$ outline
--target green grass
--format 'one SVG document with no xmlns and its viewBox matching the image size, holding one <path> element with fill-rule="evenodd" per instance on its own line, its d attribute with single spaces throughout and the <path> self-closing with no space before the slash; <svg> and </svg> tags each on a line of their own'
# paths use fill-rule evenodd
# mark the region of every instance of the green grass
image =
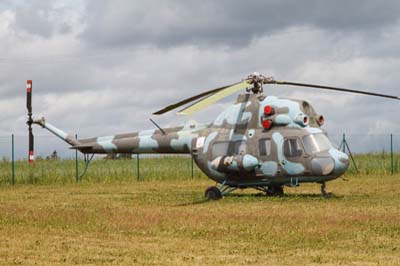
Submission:
<svg viewBox="0 0 400 266">
<path fill-rule="evenodd" d="M 203 197 L 204 189 L 213 183 L 203 178 L 179 180 L 137 182 L 133 181 L 67 184 L 9 186 L 0 188 L 0 265 L 400 265 L 400 175 L 371 175 L 348 175 L 349 182 L 338 180 L 328 183 L 328 190 L 335 192 L 333 197 L 324 200 L 319 194 L 319 185 L 309 184 L 296 188 L 285 188 L 286 196 L 279 198 L 269 198 L 253 190 L 238 191 L 220 201 L 206 202 Z"/>
<path fill-rule="evenodd" d="M 26 161 L 17 161 L 15 164 L 15 182 L 18 184 L 64 184 L 76 182 L 76 175 L 75 160 L 37 160 L 33 166 L 29 165 Z M 192 178 L 191 158 L 187 157 L 180 157 L 166 156 L 158 158 L 141 158 L 139 167 L 141 180 L 179 180 Z M 86 174 L 85 174 L 82 181 L 92 183 L 105 182 L 126 181 L 137 180 L 137 163 L 136 159 L 129 160 L 125 159 L 116 160 L 94 159 L 91 163 Z M 0 162 L 0 185 L 9 185 L 11 182 L 11 162 Z M 194 178 L 205 177 L 199 169 L 194 164 Z M 78 164 L 79 176 L 84 170 L 84 163 L 81 159 Z"/>
<path fill-rule="evenodd" d="M 381 153 L 359 154 L 355 155 L 354 160 L 360 173 L 368 175 L 369 174 L 391 174 L 392 169 L 391 164 L 391 157 L 390 153 L 382 152 Z M 393 169 L 395 173 L 399 172 L 400 165 L 400 154 L 397 153 L 393 155 Z M 352 173 L 356 173 L 355 168 L 352 161 L 348 172 L 354 174 Z"/>
<path fill-rule="evenodd" d="M 15 182 L 18 184 L 66 184 L 75 182 L 76 178 L 75 165 L 75 160 L 38 160 L 32 168 L 26 161 L 17 161 L 15 165 Z M 165 156 L 158 158 L 141 158 L 139 167 L 141 180 L 153 181 L 160 180 L 186 180 L 192 178 L 191 161 L 190 157 Z M 87 173 L 83 178 L 84 182 L 94 183 L 105 182 L 121 182 L 137 180 L 137 166 L 136 159 L 128 160 L 111 160 L 97 159 L 92 162 Z M 391 173 L 391 161 L 390 154 L 384 153 L 373 153 L 375 154 L 355 155 L 355 160 L 360 174 L 364 175 L 377 174 L 382 174 L 386 175 Z M 0 185 L 7 185 L 11 184 L 11 163 L 3 160 L 0 164 Z M 394 170 L 397 174 L 399 170 L 400 154 L 394 154 Z M 205 178 L 204 174 L 194 165 L 194 178 Z M 83 173 L 84 164 L 81 159 L 79 162 L 79 173 Z M 354 175 L 356 173 L 353 163 L 347 172 Z"/>
</svg>

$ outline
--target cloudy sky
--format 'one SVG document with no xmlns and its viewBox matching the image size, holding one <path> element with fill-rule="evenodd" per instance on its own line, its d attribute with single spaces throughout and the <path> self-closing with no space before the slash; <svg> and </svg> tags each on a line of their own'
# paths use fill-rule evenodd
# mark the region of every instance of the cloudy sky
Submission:
<svg viewBox="0 0 400 266">
<path fill-rule="evenodd" d="M 0 135 L 26 135 L 25 81 L 32 78 L 34 86 L 34 112 L 36 116 L 45 115 L 48 121 L 65 130 L 82 136 L 103 135 L 153 128 L 148 120 L 152 112 L 179 100 L 212 88 L 238 81 L 255 71 L 279 80 L 317 83 L 396 95 L 400 95 L 400 2 L 395 0 L 380 1 L 370 0 L 357 1 L 285 0 L 240 1 L 187 1 L 69 0 L 1 0 L 0 5 Z M 392 100 L 290 87 L 267 86 L 266 94 L 306 99 L 312 103 L 318 112 L 326 116 L 326 129 L 333 135 L 345 132 L 356 134 L 387 134 L 391 132 L 400 134 L 399 102 Z M 233 100 L 233 96 L 191 117 L 179 117 L 173 113 L 153 118 L 164 126 L 183 123 L 185 119 L 194 119 L 203 122 L 209 121 Z M 35 129 L 35 135 L 48 136 L 42 129 Z"/>
</svg>

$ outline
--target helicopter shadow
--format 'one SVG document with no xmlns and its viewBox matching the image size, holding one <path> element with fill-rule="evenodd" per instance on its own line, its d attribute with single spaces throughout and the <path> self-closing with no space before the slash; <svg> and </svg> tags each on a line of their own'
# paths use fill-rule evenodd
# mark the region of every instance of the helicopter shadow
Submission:
<svg viewBox="0 0 400 266">
<path fill-rule="evenodd" d="M 263 193 L 258 193 L 254 194 L 231 194 L 224 197 L 229 198 L 249 198 L 247 199 L 255 198 L 259 199 L 261 198 L 265 198 L 266 200 L 275 199 L 327 199 L 325 200 L 334 199 L 342 199 L 345 197 L 342 195 L 337 195 L 333 193 L 329 193 L 329 195 L 327 196 L 322 196 L 321 194 L 315 193 L 304 193 L 288 194 L 284 194 L 280 196 L 268 196 Z"/>
<path fill-rule="evenodd" d="M 188 206 L 199 205 L 204 204 L 208 202 L 210 202 L 214 201 L 206 198 L 198 200 L 197 200 L 190 202 L 182 203 L 174 205 L 172 206 L 175 207 L 183 207 Z"/>
<path fill-rule="evenodd" d="M 231 194 L 223 196 L 226 199 L 258 199 L 268 201 L 272 200 L 276 200 L 283 199 L 281 200 L 290 199 L 320 199 L 322 200 L 343 199 L 346 198 L 342 195 L 338 195 L 331 193 L 326 197 L 325 197 L 320 194 L 309 193 L 295 194 L 285 194 L 281 196 L 267 196 L 263 193 L 247 194 L 236 194 Z M 213 202 L 215 201 L 205 198 L 193 201 L 174 205 L 174 207 L 183 207 L 188 206 L 199 205 L 207 203 Z M 220 199 L 223 200 L 225 199 Z"/>
</svg>

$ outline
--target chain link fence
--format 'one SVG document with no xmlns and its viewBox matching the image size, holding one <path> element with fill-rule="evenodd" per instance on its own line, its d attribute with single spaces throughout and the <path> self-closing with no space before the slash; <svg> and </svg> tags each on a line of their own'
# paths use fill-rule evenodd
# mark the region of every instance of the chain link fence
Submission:
<svg viewBox="0 0 400 266">
<path fill-rule="evenodd" d="M 400 159 L 400 134 L 388 134 L 377 134 L 373 135 L 369 134 L 351 134 L 331 135 L 329 136 L 334 145 L 352 156 L 354 159 L 351 163 L 348 173 L 377 174 L 393 174 L 398 172 Z"/>
<path fill-rule="evenodd" d="M 36 160 L 34 165 L 28 165 L 28 136 L 13 136 L 0 136 L 0 185 L 18 184 L 70 183 L 81 181 L 85 168 L 84 156 L 80 153 L 70 149 L 66 143 L 51 135 L 47 136 L 35 136 L 35 152 Z M 117 158 L 109 156 L 99 155 L 94 157 L 87 172 L 83 177 L 83 181 L 98 181 L 96 182 L 139 180 L 157 180 L 201 178 L 205 175 L 198 169 L 189 155 L 143 155 L 121 156 Z M 343 149 L 343 140 L 347 143 L 346 153 L 351 153 L 354 157 L 355 164 L 351 163 L 349 173 L 374 174 L 393 174 L 398 172 L 400 159 L 400 134 L 372 135 L 360 134 L 329 135 L 333 144 L 337 147 Z"/>
<path fill-rule="evenodd" d="M 79 181 L 90 182 L 127 181 L 135 180 L 138 181 L 145 180 L 149 181 L 158 180 L 168 180 L 200 178 L 204 176 L 194 163 L 190 155 L 148 155 L 142 154 L 106 156 L 107 155 L 97 155 L 91 160 L 87 173 L 85 170 L 86 167 L 84 155 L 75 150 L 69 149 L 69 145 L 57 138 L 51 135 L 47 136 L 35 136 L 35 163 L 29 166 L 28 159 L 28 136 L 0 136 L 0 185 L 25 184 L 37 184 L 70 183 Z"/>
</svg>

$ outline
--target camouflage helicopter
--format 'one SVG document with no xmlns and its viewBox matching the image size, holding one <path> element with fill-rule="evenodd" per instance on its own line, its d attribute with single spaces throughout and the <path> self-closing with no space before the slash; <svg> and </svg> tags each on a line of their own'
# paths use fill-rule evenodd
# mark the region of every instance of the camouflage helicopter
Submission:
<svg viewBox="0 0 400 266">
<path fill-rule="evenodd" d="M 204 108 L 233 93 L 244 90 L 232 105 L 219 114 L 212 124 L 199 124 L 191 120 L 181 127 L 163 128 L 154 123 L 158 129 L 117 135 L 78 139 L 66 133 L 47 122 L 43 117 L 36 120 L 32 118 L 32 81 L 27 80 L 27 98 L 29 141 L 29 162 L 34 162 L 34 141 L 32 131 L 32 124 L 40 125 L 85 155 L 86 169 L 94 154 L 121 153 L 137 154 L 142 153 L 161 153 L 190 154 L 197 165 L 207 176 L 219 185 L 206 188 L 205 197 L 209 199 L 218 199 L 238 189 L 252 188 L 273 196 L 283 195 L 283 186 L 298 186 L 302 183 L 313 182 L 321 184 L 321 192 L 324 197 L 330 195 L 326 191 L 326 182 L 342 176 L 349 167 L 349 157 L 334 147 L 321 127 L 324 123 L 324 117 L 316 112 L 310 103 L 304 100 L 287 99 L 263 95 L 263 85 L 269 84 L 298 86 L 362 94 L 400 100 L 400 97 L 369 92 L 319 85 L 274 80 L 255 72 L 240 82 L 207 91 L 166 107 L 152 114 L 160 115 L 184 105 L 191 104 L 178 112 L 178 114 L 189 115 Z"/>
</svg>

